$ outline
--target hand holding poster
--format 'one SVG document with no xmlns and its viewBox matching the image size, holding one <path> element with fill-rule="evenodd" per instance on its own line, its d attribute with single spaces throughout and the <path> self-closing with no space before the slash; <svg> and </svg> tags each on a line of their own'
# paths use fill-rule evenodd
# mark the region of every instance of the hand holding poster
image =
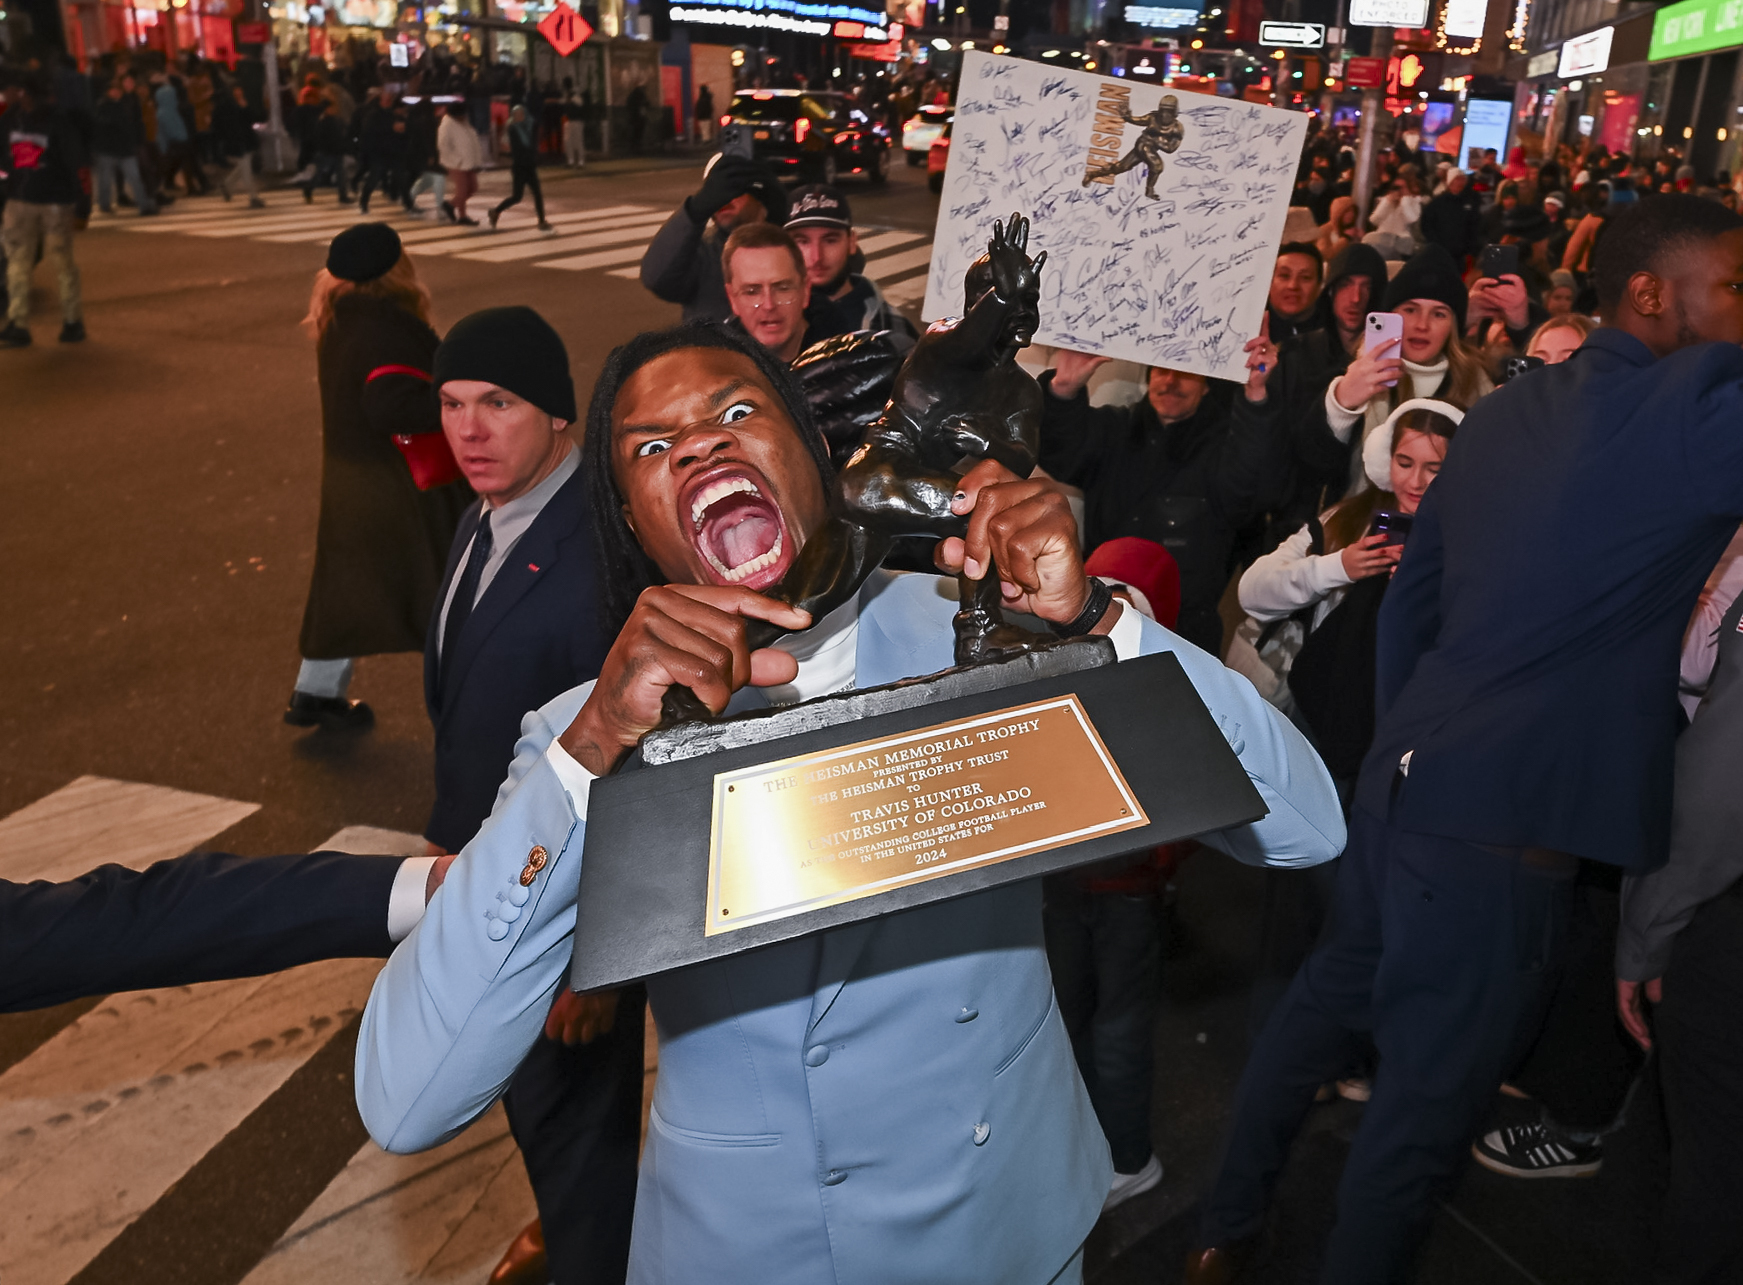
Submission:
<svg viewBox="0 0 1743 1285">
<path fill-rule="evenodd" d="M 972 52 L 965 54 L 947 176 L 941 202 L 923 316 L 928 320 L 962 313 L 965 269 L 984 251 L 991 221 L 1015 209 L 1031 219 L 1030 254 L 1047 253 L 1036 342 L 1228 379 L 1245 379 L 1243 345 L 1258 332 L 1305 132 L 1306 116 L 1263 106 Z"/>
</svg>

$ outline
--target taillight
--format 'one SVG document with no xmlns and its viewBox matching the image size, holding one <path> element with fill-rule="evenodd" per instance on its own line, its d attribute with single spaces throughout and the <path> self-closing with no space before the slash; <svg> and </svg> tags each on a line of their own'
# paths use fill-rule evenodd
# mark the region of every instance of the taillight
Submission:
<svg viewBox="0 0 1743 1285">
<path fill-rule="evenodd" d="M 732 118 L 729 113 L 728 115 L 723 115 L 720 119 L 720 126 L 724 128 L 732 123 Z"/>
<path fill-rule="evenodd" d="M 808 118 L 799 117 L 794 124 L 794 143 L 803 144 L 806 140 L 810 131 L 810 122 Z"/>
</svg>

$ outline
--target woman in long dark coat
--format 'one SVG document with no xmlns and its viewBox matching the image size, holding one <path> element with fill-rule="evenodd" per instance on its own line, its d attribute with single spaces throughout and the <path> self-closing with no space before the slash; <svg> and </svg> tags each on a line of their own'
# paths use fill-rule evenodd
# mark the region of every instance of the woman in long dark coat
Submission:
<svg viewBox="0 0 1743 1285">
<path fill-rule="evenodd" d="M 356 656 L 421 650 L 459 516 L 473 495 L 463 480 L 446 481 L 422 490 L 408 460 L 449 462 L 428 374 L 439 339 L 431 327 L 429 296 L 392 228 L 378 223 L 355 226 L 335 238 L 315 285 L 306 326 L 316 338 L 323 418 L 323 475 L 315 564 L 299 642 L 303 662 L 284 720 L 293 726 L 366 727 L 374 720 L 369 706 L 346 696 Z M 395 436 L 412 437 L 404 454 Z"/>
</svg>

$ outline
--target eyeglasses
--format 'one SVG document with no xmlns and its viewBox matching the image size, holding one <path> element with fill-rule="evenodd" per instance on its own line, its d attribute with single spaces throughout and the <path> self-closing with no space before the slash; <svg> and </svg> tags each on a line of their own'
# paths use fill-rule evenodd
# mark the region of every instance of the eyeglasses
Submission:
<svg viewBox="0 0 1743 1285">
<path fill-rule="evenodd" d="M 791 306 L 798 299 L 801 288 L 799 282 L 776 282 L 768 286 L 756 283 L 733 287 L 734 294 L 752 308 Z"/>
</svg>

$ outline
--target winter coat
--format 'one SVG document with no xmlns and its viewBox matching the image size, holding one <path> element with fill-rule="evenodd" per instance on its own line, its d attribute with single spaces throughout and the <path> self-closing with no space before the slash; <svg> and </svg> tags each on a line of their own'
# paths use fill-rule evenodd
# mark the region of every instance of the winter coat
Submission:
<svg viewBox="0 0 1743 1285">
<path fill-rule="evenodd" d="M 483 162 L 482 150 L 476 131 L 463 121 L 451 115 L 444 115 L 437 132 L 437 146 L 441 165 L 448 170 L 468 171 L 481 169 Z"/>
<path fill-rule="evenodd" d="M 396 304 L 373 296 L 351 294 L 340 297 L 317 349 L 323 420 L 323 463 L 320 513 L 313 576 L 301 631 L 301 655 L 308 659 L 334 659 L 393 652 L 422 651 L 453 536 L 462 512 L 474 496 L 463 481 L 420 493 L 391 436 L 440 430 L 439 412 L 427 379 L 382 368 L 401 367 L 428 373 L 439 340 L 430 326 Z"/>
<path fill-rule="evenodd" d="M 123 93 L 117 100 L 104 93 L 93 107 L 93 126 L 91 150 L 96 155 L 129 158 L 136 156 L 143 138 L 143 127 L 137 97 Z"/>
<path fill-rule="evenodd" d="M 1468 189 L 1462 193 L 1443 192 L 1428 202 L 1421 214 L 1421 233 L 1423 241 L 1444 247 L 1457 264 L 1462 264 L 1466 256 L 1477 253 L 1481 247 L 1481 235 L 1475 195 Z"/>
<path fill-rule="evenodd" d="M 174 86 L 166 82 L 157 87 L 153 94 L 157 119 L 157 140 L 160 145 L 167 147 L 187 142 L 189 138 L 187 123 L 181 111 Z"/>
<path fill-rule="evenodd" d="M 1129 407 L 1091 407 L 1085 390 L 1068 400 L 1051 394 L 1051 371 L 1041 381 L 1045 391 L 1039 463 L 1055 479 L 1085 491 L 1085 544 L 1092 549 L 1117 536 L 1139 536 L 1162 544 L 1178 563 L 1181 580 L 1181 603 L 1177 633 L 1214 655 L 1220 653 L 1223 628 L 1216 608 L 1229 579 L 1236 531 L 1255 514 L 1266 459 L 1282 447 L 1276 397 L 1256 406 L 1241 394 L 1214 383 L 1192 418 L 1163 426 L 1147 398 Z"/>
<path fill-rule="evenodd" d="M 662 300 L 682 305 L 683 322 L 722 321 L 733 315 L 726 293 L 720 254 L 724 241 L 709 218 L 696 219 L 690 212 L 690 202 L 684 201 L 656 233 L 645 252 L 640 267 L 641 285 Z"/>
</svg>

